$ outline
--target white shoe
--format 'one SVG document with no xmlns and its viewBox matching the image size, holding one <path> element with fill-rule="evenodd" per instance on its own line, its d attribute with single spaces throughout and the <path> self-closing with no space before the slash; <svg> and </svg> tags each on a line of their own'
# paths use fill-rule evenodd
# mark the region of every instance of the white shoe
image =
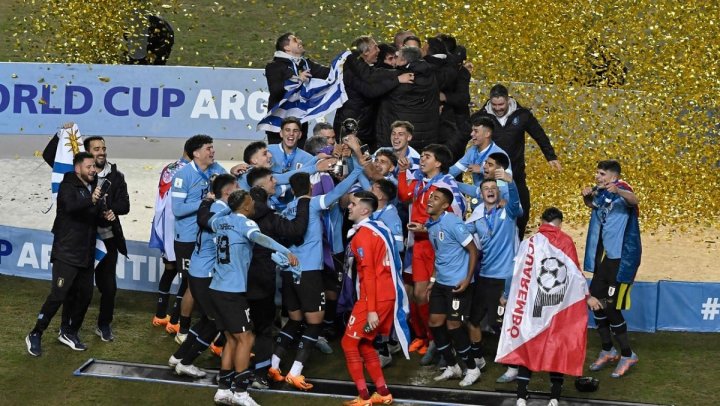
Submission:
<svg viewBox="0 0 720 406">
<path fill-rule="evenodd" d="M 247 406 L 261 406 L 252 399 L 247 391 L 244 392 L 234 392 L 232 399 L 232 405 Z"/>
<path fill-rule="evenodd" d="M 483 356 L 479 358 L 474 358 L 477 368 L 481 369 L 481 370 L 486 367 L 486 361 Z"/>
<path fill-rule="evenodd" d="M 516 406 L 527 406 L 527 402 L 526 399 L 525 399 L 519 398 L 521 399 L 517 399 L 516 404 Z"/>
<path fill-rule="evenodd" d="M 383 369 L 390 365 L 392 361 L 392 355 L 388 354 L 390 355 L 385 356 L 381 354 L 378 354 L 380 360 L 381 366 Z"/>
<path fill-rule="evenodd" d="M 517 378 L 518 372 L 518 368 L 508 367 L 505 373 L 499 377 L 496 381 L 496 383 L 508 383 L 513 381 Z"/>
<path fill-rule="evenodd" d="M 183 365 L 182 363 L 178 363 L 175 368 L 175 372 L 179 375 L 184 375 L 189 376 L 193 378 L 202 378 L 206 376 L 206 372 L 201 370 L 192 364 L 188 365 Z"/>
<path fill-rule="evenodd" d="M 475 383 L 481 376 L 481 372 L 479 367 L 475 367 L 477 368 L 467 370 L 464 378 L 460 381 L 459 385 L 462 387 L 469 386 Z"/>
<path fill-rule="evenodd" d="M 551 399 L 548 404 L 548 406 L 559 406 L 559 401 L 556 399 Z"/>
<path fill-rule="evenodd" d="M 172 354 L 168 361 L 168 365 L 172 368 L 174 369 L 181 361 L 182 360 L 175 357 Z"/>
<path fill-rule="evenodd" d="M 232 405 L 233 397 L 233 392 L 229 389 L 218 389 L 214 396 L 214 403 L 221 405 Z"/>
<path fill-rule="evenodd" d="M 175 341 L 178 345 L 182 345 L 186 339 L 188 335 L 187 333 L 185 334 L 180 333 L 178 332 L 175 337 L 174 339 Z"/>
<path fill-rule="evenodd" d="M 441 375 L 434 377 L 434 381 L 445 381 L 451 379 L 460 379 L 462 376 L 462 371 L 459 365 L 457 364 L 449 366 L 443 371 Z"/>
</svg>

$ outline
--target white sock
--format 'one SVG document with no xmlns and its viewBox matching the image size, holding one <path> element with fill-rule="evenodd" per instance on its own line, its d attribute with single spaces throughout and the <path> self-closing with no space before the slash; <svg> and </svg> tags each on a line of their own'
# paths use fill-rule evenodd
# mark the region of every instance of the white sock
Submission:
<svg viewBox="0 0 720 406">
<path fill-rule="evenodd" d="M 272 356 L 271 363 L 271 368 L 280 370 L 279 369 L 281 360 L 277 355 L 273 354 Z"/>
<path fill-rule="evenodd" d="M 518 375 L 518 373 L 519 369 L 515 367 L 508 367 L 507 371 L 505 373 L 506 376 L 510 377 L 514 377 Z"/>
<path fill-rule="evenodd" d="M 303 365 L 302 363 L 298 361 L 294 361 L 294 362 L 289 373 L 289 374 L 293 376 L 297 376 L 302 375 Z"/>
</svg>

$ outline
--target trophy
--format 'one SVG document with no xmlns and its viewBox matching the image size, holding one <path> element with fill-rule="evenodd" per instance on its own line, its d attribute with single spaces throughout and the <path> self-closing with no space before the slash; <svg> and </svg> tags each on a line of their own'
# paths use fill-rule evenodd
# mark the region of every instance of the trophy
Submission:
<svg viewBox="0 0 720 406">
<path fill-rule="evenodd" d="M 352 118 L 346 118 L 342 123 L 338 143 L 344 142 L 347 135 L 353 134 L 357 134 L 359 127 L 358 121 Z M 342 177 L 348 173 L 348 164 L 345 158 L 339 159 L 333 168 L 332 173 L 337 177 Z"/>
</svg>

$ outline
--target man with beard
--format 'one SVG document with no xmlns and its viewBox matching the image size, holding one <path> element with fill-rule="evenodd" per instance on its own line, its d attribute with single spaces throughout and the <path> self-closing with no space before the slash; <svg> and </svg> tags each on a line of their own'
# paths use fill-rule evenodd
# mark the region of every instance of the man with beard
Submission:
<svg viewBox="0 0 720 406">
<path fill-rule="evenodd" d="M 100 186 L 93 187 L 96 173 L 94 156 L 87 152 L 79 152 L 73 159 L 74 172 L 66 172 L 60 185 L 57 197 L 57 212 L 52 230 L 54 237 L 51 253 L 52 271 L 52 283 L 50 292 L 38 314 L 35 326 L 25 339 L 27 350 L 32 356 L 40 356 L 42 352 L 41 345 L 42 335 L 61 306 L 69 321 L 67 326 L 60 332 L 59 341 L 76 351 L 83 351 L 87 348 L 78 335 L 93 293 L 93 268 L 97 228 L 103 218 L 110 223 L 117 220 L 112 210 L 101 210 L 99 203 L 103 196 Z"/>
<path fill-rule="evenodd" d="M 276 42 L 276 51 L 272 61 L 265 66 L 265 74 L 270 94 L 268 101 L 268 110 L 280 102 L 285 94 L 285 82 L 290 79 L 305 82 L 311 78 L 326 79 L 331 69 L 304 57 L 305 51 L 302 40 L 293 33 L 289 32 L 280 36 Z M 280 142 L 280 137 L 278 133 L 267 131 L 268 144 L 275 144 Z M 308 135 L 308 126 L 306 122 L 301 128 L 304 135 Z M 304 137 L 298 140 L 301 149 L 304 145 Z"/>
<path fill-rule="evenodd" d="M 98 234 L 105 245 L 107 253 L 95 268 L 95 283 L 101 295 L 97 327 L 95 333 L 105 342 L 114 340 L 111 324 L 113 317 L 117 287 L 116 278 L 116 267 L 118 252 L 125 256 L 127 255 L 127 248 L 119 218 L 110 225 L 98 227 Z M 130 202 L 124 175 L 118 170 L 116 165 L 107 162 L 107 152 L 104 138 L 99 136 L 87 137 L 83 142 L 85 150 L 93 155 L 95 159 L 97 182 L 106 196 L 100 198 L 101 210 L 112 210 L 116 216 L 129 214 Z M 69 322 L 63 317 L 63 327 Z"/>
<path fill-rule="evenodd" d="M 509 96 L 508 89 L 501 84 L 497 84 L 490 89 L 490 98 L 482 109 L 474 113 L 474 115 L 488 116 L 496 123 L 492 135 L 493 141 L 504 151 L 509 155 L 513 174 L 513 178 L 517 186 L 523 211 L 517 222 L 519 235 L 522 240 L 529 219 L 530 205 L 530 194 L 526 183 L 525 162 L 525 135 L 526 131 L 535 140 L 549 164 L 555 170 L 560 171 L 562 167 L 549 139 L 541 126 L 530 110 L 519 105 L 515 99 Z"/>
</svg>

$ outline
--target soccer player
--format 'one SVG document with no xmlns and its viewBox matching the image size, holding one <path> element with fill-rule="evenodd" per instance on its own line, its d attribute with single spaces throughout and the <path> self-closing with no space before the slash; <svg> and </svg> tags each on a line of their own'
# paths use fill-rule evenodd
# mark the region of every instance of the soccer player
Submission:
<svg viewBox="0 0 720 406">
<path fill-rule="evenodd" d="M 428 237 L 427 233 L 416 227 L 425 223 L 428 218 L 426 207 L 431 193 L 438 187 L 446 187 L 457 190 L 457 183 L 447 172 L 452 162 L 452 154 L 447 147 L 437 144 L 430 144 L 423 150 L 420 161 L 419 170 L 415 172 L 412 179 L 408 179 L 408 170 L 411 162 L 406 158 L 398 158 L 399 173 L 398 178 L 398 197 L 401 202 L 411 202 L 410 221 L 407 228 L 412 231 L 408 238 L 408 247 L 412 246 L 411 258 L 412 264 L 413 299 L 418 312 L 413 312 L 411 307 L 411 317 L 419 315 L 410 320 L 415 334 L 415 338 L 409 347 L 411 352 L 417 351 L 421 354 L 425 354 L 428 349 L 428 329 L 429 313 L 427 288 L 433 272 L 434 252 Z M 462 216 L 464 211 L 464 199 L 458 191 L 452 206 L 458 216 Z"/>
<path fill-rule="evenodd" d="M 171 285 L 178 272 L 174 247 L 174 224 L 175 218 L 172 212 L 170 191 L 173 177 L 178 171 L 190 161 L 188 155 L 183 151 L 182 157 L 176 161 L 167 165 L 162 169 L 158 187 L 158 194 L 156 195 L 155 212 L 153 219 L 149 244 L 149 248 L 160 248 L 164 265 L 164 270 L 161 276 L 158 289 L 158 301 L 155 315 L 152 320 L 153 326 L 178 325 L 182 298 L 187 287 L 187 279 L 182 279 L 176 295 L 172 310 L 172 315 L 168 315 L 167 311 Z"/>
<path fill-rule="evenodd" d="M 348 217 L 354 224 L 351 234 L 350 248 L 359 286 L 358 299 L 354 306 L 341 344 L 345 354 L 348 371 L 358 390 L 358 397 L 344 404 L 348 406 L 370 406 L 374 404 L 390 404 L 394 401 L 387 387 L 378 356 L 373 346 L 373 341 L 377 335 L 388 335 L 394 323 L 397 330 L 405 331 L 406 327 L 401 326 L 395 315 L 402 303 L 397 303 L 403 299 L 397 293 L 403 294 L 397 267 L 401 262 L 389 230 L 380 223 L 371 220 L 371 216 L 377 209 L 377 199 L 373 193 L 366 191 L 359 191 L 351 195 L 348 210 Z M 368 372 L 375 385 L 376 392 L 370 395 L 363 371 L 363 365 Z"/>
<path fill-rule="evenodd" d="M 524 242 L 519 248 L 513 276 L 506 281 L 505 292 L 500 302 L 501 306 L 506 307 L 508 296 L 513 286 L 516 310 L 520 299 L 525 301 L 524 314 L 528 314 L 540 297 L 545 297 L 545 303 L 556 303 L 540 310 L 541 315 L 549 320 L 550 326 L 546 331 L 551 333 L 543 347 L 544 351 L 534 351 L 529 347 L 522 348 L 523 344 L 529 346 L 536 334 L 543 334 L 531 329 L 514 340 L 510 335 L 507 328 L 503 330 L 498 356 L 502 356 L 502 348 L 509 347 L 510 355 L 521 361 L 517 378 L 517 406 L 527 406 L 528 386 L 533 371 L 549 371 L 551 386 L 551 398 L 547 406 L 558 406 L 564 380 L 564 373 L 575 374 L 582 371 L 585 354 L 587 327 L 587 313 L 584 307 L 573 306 L 578 302 L 586 302 L 591 308 L 599 306 L 597 299 L 590 297 L 584 277 L 580 271 L 576 248 L 572 238 L 561 230 L 563 218 L 562 212 L 553 206 L 543 212 L 541 225 L 537 233 Z M 534 299 L 527 298 L 527 292 L 535 281 L 524 279 L 525 272 L 530 272 L 528 278 L 537 280 L 540 284 L 540 276 L 546 262 L 561 264 L 566 275 L 552 279 L 555 283 L 562 278 L 562 284 L 558 286 L 551 285 L 549 294 L 556 295 L 558 291 L 563 291 L 559 303 L 548 302 L 547 296 L 538 296 Z M 563 312 L 567 313 L 575 310 L 574 316 L 565 316 L 573 318 L 572 322 L 553 323 L 552 318 Z M 535 295 L 544 294 L 548 284 L 544 284 L 535 291 Z M 510 317 L 515 316 L 517 312 L 508 308 L 507 312 Z M 528 264 L 526 260 L 529 254 L 534 260 L 534 264 Z M 519 348 L 517 343 L 524 341 Z"/>
<path fill-rule="evenodd" d="M 598 371 L 611 362 L 620 361 L 610 376 L 617 378 L 624 376 L 632 365 L 638 363 L 638 356 L 631 349 L 627 332 L 627 326 L 621 310 L 629 309 L 631 287 L 640 263 L 641 245 L 638 217 L 638 199 L 630 185 L 620 179 L 621 173 L 620 162 L 613 160 L 605 160 L 598 163 L 595 179 L 596 183 L 595 187 L 587 187 L 582 190 L 583 201 L 592 211 L 588 231 L 584 263 L 584 271 L 593 273 L 590 289 L 590 294 L 601 301 L 602 307 L 593 310 L 602 345 L 602 350 L 598 358 L 590 366 L 591 371 Z M 613 334 L 620 348 L 619 356 L 613 345 Z"/>
<path fill-rule="evenodd" d="M 253 406 L 258 405 L 247 392 L 251 375 L 249 368 L 250 353 L 254 341 L 248 304 L 246 299 L 248 270 L 254 245 L 258 244 L 286 256 L 291 266 L 298 266 L 298 260 L 289 250 L 272 239 L 261 233 L 256 223 L 247 217 L 254 215 L 254 202 L 249 193 L 243 190 L 237 190 L 228 197 L 229 208 L 215 214 L 210 221 L 211 229 L 216 233 L 217 249 L 217 259 L 209 292 L 217 327 L 224 332 L 227 340 L 222 356 L 221 367 L 218 377 L 218 389 L 213 399 L 218 404 Z M 274 268 L 267 271 L 274 272 Z"/>
<path fill-rule="evenodd" d="M 192 158 L 191 162 L 183 167 L 173 176 L 171 193 L 172 211 L 175 217 L 175 251 L 182 278 L 187 278 L 190 261 L 199 230 L 197 222 L 197 211 L 210 186 L 210 176 L 225 173 L 225 169 L 214 161 L 214 150 L 212 137 L 205 135 L 195 135 L 187 140 L 184 146 L 185 153 Z M 182 301 L 179 326 L 168 324 L 166 330 L 172 333 L 176 333 L 175 341 L 180 345 L 186 338 L 190 327 L 191 315 L 194 304 L 192 294 L 189 289 L 184 292 Z"/>
<path fill-rule="evenodd" d="M 271 380 L 278 382 L 284 380 L 291 385 L 302 390 L 310 390 L 314 386 L 306 381 L 302 374 L 303 366 L 309 357 L 311 349 L 315 347 L 322 328 L 325 306 L 325 296 L 322 275 L 323 266 L 322 245 L 323 232 L 322 213 L 340 199 L 352 186 L 363 171 L 362 166 L 356 162 L 352 172 L 328 194 L 317 196 L 312 196 L 309 174 L 299 173 L 292 176 L 290 180 L 294 194 L 298 197 L 311 196 L 309 222 L 301 245 L 291 245 L 290 249 L 298 258 L 301 263 L 302 277 L 298 283 L 290 272 L 282 272 L 283 306 L 288 312 L 289 319 L 280 332 L 268 375 Z M 299 343 L 295 360 L 287 376 L 283 377 L 280 370 L 280 363 L 287 350 L 300 334 L 303 319 L 306 326 Z M 294 219 L 298 200 L 297 197 L 287 207 L 283 214 L 286 218 Z"/>
<path fill-rule="evenodd" d="M 430 310 L 429 325 L 433 334 L 435 345 L 446 361 L 447 367 L 442 374 L 434 378 L 435 382 L 462 377 L 462 371 L 455 356 L 456 352 L 467 366 L 466 376 L 460 381 L 459 386 L 470 386 L 481 377 L 481 373 L 471 353 L 471 345 L 468 334 L 463 325 L 468 318 L 472 301 L 472 290 L 468 288 L 472 281 L 477 258 L 477 249 L 470 233 L 461 218 L 447 212 L 454 199 L 452 192 L 444 188 L 437 188 L 432 193 L 427 204 L 428 221 L 424 226 L 435 251 L 434 272 L 429 284 L 430 298 L 429 304 Z"/>
<path fill-rule="evenodd" d="M 497 179 L 484 179 L 480 185 L 483 203 L 478 206 L 467 220 L 467 226 L 471 233 L 475 234 L 482 250 L 482 257 L 479 276 L 475 283 L 469 328 L 474 358 L 481 369 L 485 366 L 485 360 L 483 355 L 481 322 L 486 315 L 495 316 L 498 304 L 504 289 L 505 280 L 512 275 L 514 257 L 519 243 L 516 220 L 522 213 L 518 192 L 511 174 L 501 170 L 495 175 L 506 182 L 508 187 L 508 200 L 504 207 L 498 207 L 501 197 Z M 517 375 L 517 368 L 511 366 L 496 382 L 503 383 L 513 381 Z"/>
<path fill-rule="evenodd" d="M 188 284 L 201 317 L 190 329 L 186 339 L 168 361 L 169 366 L 173 368 L 178 375 L 186 375 L 195 378 L 202 378 L 207 374 L 192 364 L 194 360 L 206 350 L 219 332 L 212 315 L 212 306 L 209 295 L 209 287 L 212 279 L 212 269 L 215 265 L 217 248 L 214 239 L 215 235 L 210 228 L 208 222 L 212 215 L 219 212 L 228 207 L 227 202 L 230 194 L 238 189 L 235 177 L 229 174 L 223 174 L 215 177 L 211 185 L 213 193 L 208 193 L 198 209 L 197 220 L 201 228 L 196 248 L 192 253 L 188 274 Z"/>
<path fill-rule="evenodd" d="M 420 154 L 413 148 L 409 144 L 413 136 L 414 127 L 409 121 L 396 121 L 391 124 L 391 134 L 390 139 L 392 148 L 398 160 L 405 158 L 409 161 L 410 164 L 408 169 L 413 172 L 419 168 L 420 158 Z M 399 169 L 397 166 L 392 173 L 397 179 Z"/>
<path fill-rule="evenodd" d="M 494 126 L 492 119 L 482 116 L 473 115 L 471 138 L 472 146 L 466 151 L 465 155 L 450 168 L 449 173 L 453 176 L 457 176 L 469 170 L 471 171 L 474 185 L 478 187 L 483 178 L 483 167 L 485 162 L 489 155 L 498 152 L 507 155 L 499 146 L 492 141 L 492 133 Z"/>
</svg>

